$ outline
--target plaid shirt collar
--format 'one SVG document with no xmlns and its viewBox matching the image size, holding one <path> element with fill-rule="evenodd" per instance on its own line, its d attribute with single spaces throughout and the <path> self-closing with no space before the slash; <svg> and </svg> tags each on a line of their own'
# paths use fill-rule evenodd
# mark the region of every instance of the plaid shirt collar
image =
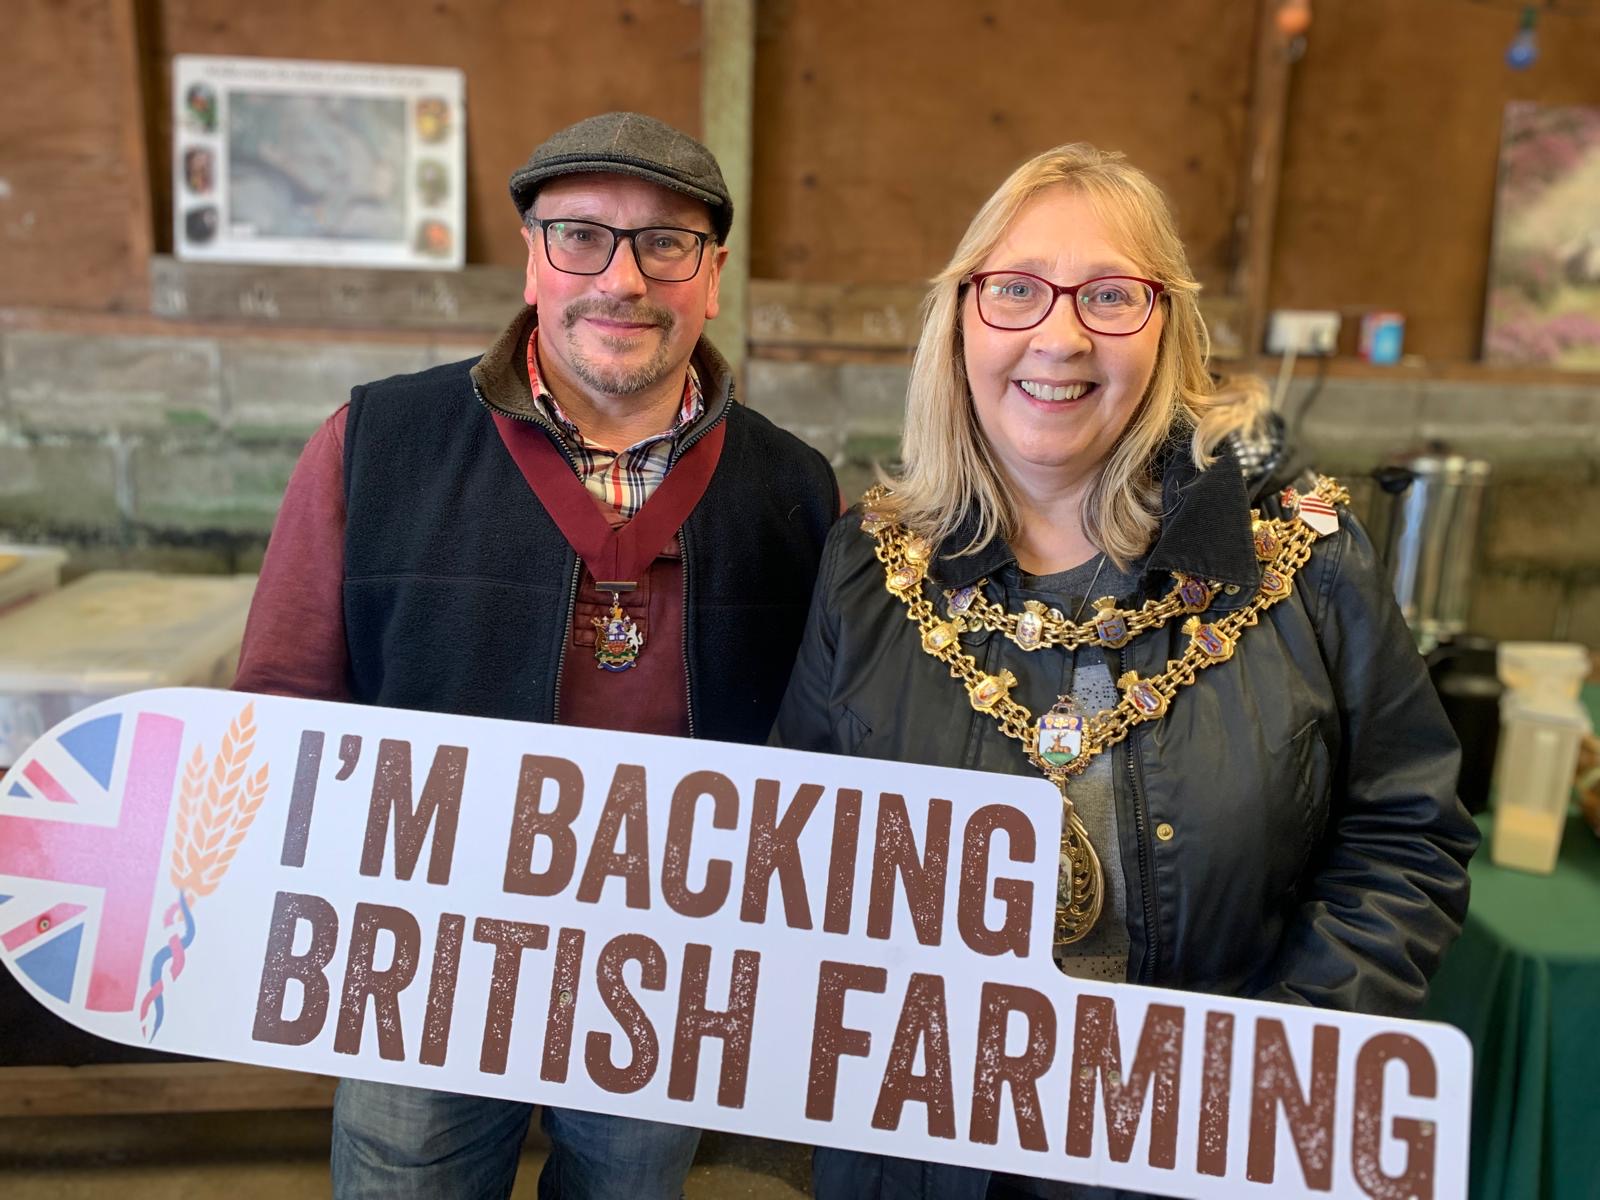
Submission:
<svg viewBox="0 0 1600 1200">
<path fill-rule="evenodd" d="M 530 386 L 536 408 L 552 419 L 571 453 L 585 488 L 597 499 L 619 513 L 623 519 L 631 519 L 648 500 L 670 469 L 675 440 L 704 414 L 703 388 L 696 368 L 690 364 L 677 417 L 670 428 L 619 451 L 591 442 L 563 411 L 543 382 L 539 370 L 535 326 L 527 338 L 527 364 Z"/>
<path fill-rule="evenodd" d="M 682 400 L 674 424 L 664 432 L 650 436 L 621 451 L 602 446 L 589 440 L 564 412 L 542 379 L 539 368 L 537 346 L 537 324 L 529 332 L 527 351 L 527 364 L 530 386 L 536 406 L 555 422 L 572 450 L 586 454 L 613 457 L 638 454 L 657 444 L 674 439 L 704 414 L 703 390 L 698 371 L 691 361 L 688 367 Z"/>
</svg>

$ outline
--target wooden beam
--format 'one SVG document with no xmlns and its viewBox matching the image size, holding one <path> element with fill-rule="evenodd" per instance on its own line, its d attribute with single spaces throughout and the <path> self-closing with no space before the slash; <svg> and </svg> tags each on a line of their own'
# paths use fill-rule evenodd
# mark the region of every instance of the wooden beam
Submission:
<svg viewBox="0 0 1600 1200">
<path fill-rule="evenodd" d="M 521 303 L 523 271 L 517 267 L 473 265 L 459 271 L 193 263 L 162 255 L 152 257 L 150 270 L 151 312 L 172 320 L 245 321 L 264 326 L 324 326 L 349 329 L 386 329 L 499 331 Z"/>
<path fill-rule="evenodd" d="M 156 318 L 127 331 L 142 332 L 165 325 L 173 333 L 258 336 L 363 337 L 404 340 L 422 333 L 460 340 L 499 330 L 520 301 L 521 273 L 517 268 L 474 265 L 457 272 L 182 262 L 158 254 L 151 265 L 151 308 Z M 767 357 L 776 349 L 822 353 L 902 352 L 916 345 L 925 285 L 812 283 L 754 279 L 745 281 L 748 311 L 742 344 Z M 1200 306 L 1213 336 L 1215 359 L 1238 358 L 1241 352 L 1242 302 L 1229 296 L 1203 296 Z M 20 310 L 0 310 L 0 328 L 51 325 Z M 209 323 L 226 323 L 226 329 L 207 328 Z"/>
<path fill-rule="evenodd" d="M 98 1065 L 77 1067 L 0 1067 L 0 1117 L 26 1117 L 331 1108 L 335 1078 L 240 1064 L 202 1062 Z"/>
<path fill-rule="evenodd" d="M 821 350 L 903 350 L 914 346 L 921 329 L 920 307 L 927 289 L 921 284 L 846 284 L 751 280 L 750 342 L 757 353 L 768 356 L 775 347 L 803 347 Z M 1222 360 L 1240 357 L 1243 303 L 1230 296 L 1202 296 L 1201 310 L 1213 337 L 1213 358 Z"/>
<path fill-rule="evenodd" d="M 1288 45 L 1277 24 L 1277 14 L 1283 0 L 1257 0 L 1254 66 L 1241 190 L 1243 209 L 1237 220 L 1237 252 L 1232 292 L 1243 304 L 1239 330 L 1244 354 L 1259 355 L 1263 341 L 1269 297 L 1274 232 L 1282 170 L 1285 127 L 1291 65 Z"/>
<path fill-rule="evenodd" d="M 707 332 L 738 373 L 747 355 L 749 300 L 750 248 L 754 226 L 751 205 L 752 178 L 755 32 L 755 0 L 705 0 L 702 10 L 704 56 L 702 66 L 702 123 L 705 145 L 716 155 L 734 203 L 735 223 L 729 242 L 729 254 L 720 279 L 720 314 L 709 326 Z"/>
<path fill-rule="evenodd" d="M 108 14 L 111 39 L 119 64 L 117 75 L 110 82 L 115 90 L 123 117 L 121 126 L 122 160 L 127 173 L 126 182 L 113 207 L 127 223 L 129 255 L 135 272 L 152 258 L 154 250 L 154 226 L 152 210 L 150 156 L 146 133 L 139 29 L 138 0 L 111 0 Z"/>
</svg>

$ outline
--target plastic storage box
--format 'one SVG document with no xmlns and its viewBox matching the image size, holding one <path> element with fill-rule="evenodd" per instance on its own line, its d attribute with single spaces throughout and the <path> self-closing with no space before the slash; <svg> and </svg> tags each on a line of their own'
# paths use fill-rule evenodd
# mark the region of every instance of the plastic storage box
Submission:
<svg viewBox="0 0 1600 1200">
<path fill-rule="evenodd" d="M 0 616 L 0 767 L 14 763 L 38 737 L 61 720 L 103 699 L 135 691 L 166 686 L 228 686 L 232 680 L 255 580 L 253 576 L 215 577 L 110 571 L 93 573 Z"/>
<path fill-rule="evenodd" d="M 1543 699 L 1579 700 L 1584 681 L 1591 671 L 1591 656 L 1586 646 L 1573 643 L 1501 642 L 1497 651 L 1497 673 L 1508 690 Z"/>
<path fill-rule="evenodd" d="M 47 546 L 15 545 L 0 543 L 0 615 L 35 596 L 57 589 L 61 570 L 68 557 L 67 552 L 59 548 Z"/>
</svg>

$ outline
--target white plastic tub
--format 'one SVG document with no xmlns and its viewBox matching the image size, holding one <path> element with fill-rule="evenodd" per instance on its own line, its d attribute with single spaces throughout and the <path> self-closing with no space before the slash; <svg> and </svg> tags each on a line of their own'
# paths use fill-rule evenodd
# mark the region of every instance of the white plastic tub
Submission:
<svg viewBox="0 0 1600 1200">
<path fill-rule="evenodd" d="M 92 573 L 0 616 L 0 767 L 14 763 L 33 741 L 58 722 L 104 698 L 164 686 L 229 686 L 233 676 L 256 578 L 158 575 L 154 573 L 109 571 Z"/>
<path fill-rule="evenodd" d="M 1531 701 L 1519 693 L 1507 693 L 1501 703 L 1501 729 L 1494 776 L 1494 815 L 1491 856 L 1495 864 L 1545 875 L 1554 871 L 1566 822 L 1580 743 L 1592 727 L 1587 712 L 1578 701 L 1544 697 Z"/>
<path fill-rule="evenodd" d="M 1581 644 L 1534 642 L 1502 642 L 1497 649 L 1497 673 L 1507 689 L 1541 697 L 1556 697 L 1576 701 L 1580 696 L 1583 683 L 1592 668 L 1589 650 Z"/>
</svg>

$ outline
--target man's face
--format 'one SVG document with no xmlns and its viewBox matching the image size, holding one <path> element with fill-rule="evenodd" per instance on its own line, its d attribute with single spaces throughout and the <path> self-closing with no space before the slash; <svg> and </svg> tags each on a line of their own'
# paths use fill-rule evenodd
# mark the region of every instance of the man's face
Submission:
<svg viewBox="0 0 1600 1200">
<path fill-rule="evenodd" d="M 683 371 L 707 320 L 717 315 L 720 271 L 728 250 L 708 241 L 697 272 L 686 281 L 665 283 L 642 274 L 632 240 L 620 240 L 605 271 L 597 275 L 571 274 L 552 266 L 541 229 L 536 226 L 522 231 L 529 250 L 524 298 L 539 308 L 539 350 L 543 366 L 562 381 L 600 397 L 635 395 Z M 620 228 L 669 227 L 711 232 L 710 212 L 704 204 L 658 184 L 623 175 L 590 173 L 559 178 L 543 186 L 536 198 L 532 214 L 542 219 L 583 220 Z"/>
</svg>

